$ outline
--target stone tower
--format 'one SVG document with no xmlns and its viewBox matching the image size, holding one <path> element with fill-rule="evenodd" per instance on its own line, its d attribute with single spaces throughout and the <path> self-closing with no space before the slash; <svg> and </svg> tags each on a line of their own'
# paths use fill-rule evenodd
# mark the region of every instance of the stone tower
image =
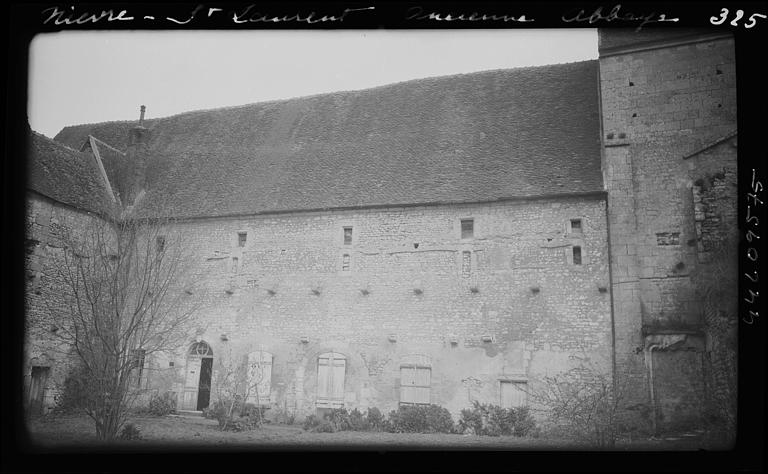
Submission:
<svg viewBox="0 0 768 474">
<path fill-rule="evenodd" d="M 702 277 L 712 271 L 723 248 L 737 248 L 724 245 L 736 228 L 736 84 L 734 43 L 731 35 L 707 30 L 677 29 L 660 31 L 612 29 L 599 32 L 599 63 L 603 150 L 602 167 L 608 197 L 609 233 L 615 340 L 615 367 L 618 383 L 635 398 L 626 402 L 655 428 L 690 425 L 700 422 L 705 402 L 717 388 L 713 384 L 713 367 L 736 353 L 735 343 L 723 343 L 730 326 L 720 327 L 715 320 L 732 309 L 735 322 L 736 268 L 729 268 L 720 278 L 733 284 L 733 293 L 721 299 L 727 307 L 713 308 L 702 295 Z"/>
</svg>

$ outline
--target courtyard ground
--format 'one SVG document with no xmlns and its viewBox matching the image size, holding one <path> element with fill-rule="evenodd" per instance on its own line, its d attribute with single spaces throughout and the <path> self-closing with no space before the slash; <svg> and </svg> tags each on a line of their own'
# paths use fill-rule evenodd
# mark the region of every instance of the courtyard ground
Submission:
<svg viewBox="0 0 768 474">
<path fill-rule="evenodd" d="M 303 430 L 301 425 L 289 425 L 267 424 L 256 430 L 240 432 L 220 432 L 216 421 L 198 417 L 171 416 L 161 417 L 131 417 L 130 421 L 139 428 L 142 440 L 117 442 L 141 449 L 155 445 L 242 447 L 310 449 L 314 447 L 331 448 L 335 446 L 344 447 L 403 449 L 430 449 L 437 448 L 460 449 L 506 450 L 587 450 L 593 448 L 582 440 L 555 439 L 544 436 L 533 438 L 475 436 L 451 434 L 425 434 L 370 432 L 358 432 L 316 433 Z M 30 435 L 34 443 L 44 447 L 95 446 L 99 444 L 92 421 L 86 416 L 49 416 L 32 419 L 29 423 Z M 618 442 L 615 450 L 681 450 L 716 449 L 703 432 L 689 432 L 669 435 L 658 438 L 625 439 Z"/>
</svg>

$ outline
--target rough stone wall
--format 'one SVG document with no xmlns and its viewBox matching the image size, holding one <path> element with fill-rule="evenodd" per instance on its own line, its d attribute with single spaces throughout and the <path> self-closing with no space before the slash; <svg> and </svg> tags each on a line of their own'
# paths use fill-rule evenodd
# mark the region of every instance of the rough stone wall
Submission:
<svg viewBox="0 0 768 474">
<path fill-rule="evenodd" d="M 54 254 L 62 248 L 62 240 L 67 235 L 74 235 L 91 226 L 94 219 L 100 219 L 92 214 L 62 205 L 36 193 L 29 193 L 27 201 L 25 258 L 26 262 L 25 319 L 24 349 L 25 353 L 23 372 L 26 404 L 29 387 L 32 367 L 50 367 L 50 373 L 45 388 L 43 405 L 46 410 L 52 408 L 66 376 L 73 365 L 73 360 L 68 354 L 68 348 L 56 337 L 57 323 L 53 315 L 57 312 L 65 311 L 66 305 L 65 295 L 66 289 L 54 265 Z"/>
<path fill-rule="evenodd" d="M 600 64 L 601 103 L 603 119 L 603 169 L 609 205 L 609 228 L 611 245 L 614 305 L 616 330 L 617 372 L 640 394 L 649 394 L 647 370 L 642 353 L 646 346 L 645 335 L 660 331 L 702 331 L 702 309 L 691 276 L 702 258 L 698 246 L 705 245 L 707 232 L 695 220 L 695 183 L 686 157 L 736 130 L 736 92 L 734 47 L 732 39 L 703 34 L 688 43 L 665 45 L 662 40 L 644 49 L 601 51 Z M 695 379 L 701 376 L 701 359 L 673 353 L 663 355 L 660 363 L 685 366 L 688 377 L 661 375 L 661 384 L 669 383 L 669 390 L 662 390 L 657 404 L 660 420 L 672 423 L 688 416 L 697 416 L 702 392 L 690 393 L 690 388 L 701 386 Z M 636 403 L 648 403 L 648 396 L 638 395 Z M 735 199 L 727 205 L 735 209 Z"/>
<path fill-rule="evenodd" d="M 345 404 L 349 407 L 395 409 L 399 399 L 400 363 L 416 354 L 431 366 L 431 400 L 456 413 L 476 400 L 500 403 L 500 380 L 524 380 L 532 387 L 539 378 L 572 368 L 571 355 L 598 356 L 605 371 L 610 372 L 611 324 L 605 202 L 601 197 L 484 204 L 318 212 L 179 222 L 173 232 L 181 232 L 193 264 L 194 285 L 188 290 L 198 309 L 195 333 L 213 347 L 215 372 L 222 360 L 238 359 L 257 349 L 273 353 L 271 411 L 286 409 L 301 416 L 315 410 L 318 354 L 335 351 L 346 355 Z M 151 386 L 158 390 L 182 390 L 186 365 L 185 346 L 179 353 L 151 361 Z M 474 238 L 462 239 L 460 219 L 474 218 Z M 582 265 L 574 265 L 572 245 L 582 246 Z M 582 231 L 571 232 L 570 219 L 581 219 Z M 344 244 L 344 227 L 352 227 L 352 244 Z M 248 233 L 244 247 L 238 245 L 239 232 Z M 343 270 L 347 254 L 350 270 Z"/>
</svg>

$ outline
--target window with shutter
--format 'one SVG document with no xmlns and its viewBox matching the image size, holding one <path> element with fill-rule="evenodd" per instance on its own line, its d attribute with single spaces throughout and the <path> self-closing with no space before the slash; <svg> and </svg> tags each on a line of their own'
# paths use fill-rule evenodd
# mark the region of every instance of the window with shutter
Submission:
<svg viewBox="0 0 768 474">
<path fill-rule="evenodd" d="M 343 407 L 344 403 L 345 372 L 346 370 L 346 358 L 343 354 L 335 353 L 325 353 L 318 356 L 317 402 L 317 406 L 323 408 L 332 408 Z"/>
<path fill-rule="evenodd" d="M 134 380 L 135 385 L 140 387 L 142 382 L 143 369 L 145 364 L 145 350 L 141 349 L 136 349 L 131 352 L 131 366 L 133 373 L 132 373 Z"/>
<path fill-rule="evenodd" d="M 246 400 L 249 403 L 262 405 L 270 403 L 273 354 L 265 351 L 257 351 L 249 353 L 247 362 L 248 372 L 248 396 Z"/>
<path fill-rule="evenodd" d="M 501 381 L 500 387 L 501 389 L 501 406 L 504 408 L 519 408 L 527 405 L 526 392 L 527 394 L 527 382 L 523 381 Z"/>
<path fill-rule="evenodd" d="M 430 404 L 431 373 L 431 367 L 412 365 L 401 365 L 400 396 L 400 402 L 404 404 Z"/>
</svg>

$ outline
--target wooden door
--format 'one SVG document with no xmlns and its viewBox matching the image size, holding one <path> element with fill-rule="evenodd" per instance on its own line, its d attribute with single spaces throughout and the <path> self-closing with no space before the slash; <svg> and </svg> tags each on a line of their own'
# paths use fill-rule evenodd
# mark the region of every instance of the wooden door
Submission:
<svg viewBox="0 0 768 474">
<path fill-rule="evenodd" d="M 197 402 L 199 387 L 201 364 L 202 359 L 198 357 L 189 357 L 187 361 L 185 382 L 182 396 L 181 407 L 182 410 L 189 410 L 193 411 L 197 409 Z"/>
<path fill-rule="evenodd" d="M 29 395 L 29 409 L 32 414 L 41 414 L 43 410 L 43 405 L 48 376 L 50 371 L 50 367 L 42 367 L 36 366 L 32 368 Z"/>
</svg>

